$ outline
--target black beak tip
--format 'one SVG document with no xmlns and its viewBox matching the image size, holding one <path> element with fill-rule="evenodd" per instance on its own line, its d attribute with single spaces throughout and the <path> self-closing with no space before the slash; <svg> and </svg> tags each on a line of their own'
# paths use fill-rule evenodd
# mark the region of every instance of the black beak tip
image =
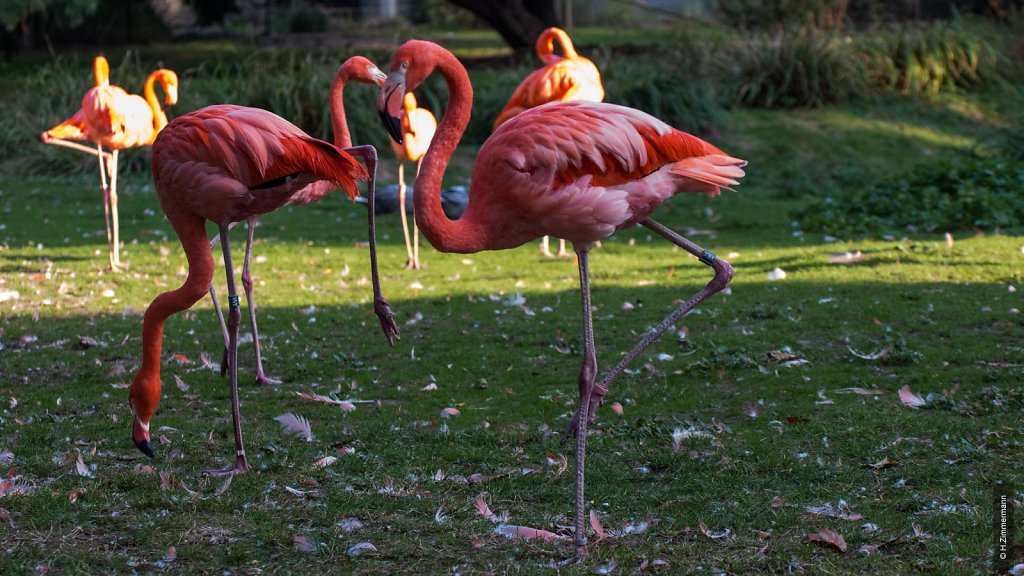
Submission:
<svg viewBox="0 0 1024 576">
<path fill-rule="evenodd" d="M 379 110 L 379 116 L 387 131 L 390 136 L 396 143 L 401 144 L 403 143 L 403 137 L 401 129 L 401 123 L 400 119 L 393 116 L 385 110 Z"/>
<path fill-rule="evenodd" d="M 149 440 L 140 441 L 132 439 L 139 450 L 147 456 L 151 458 L 155 458 L 155 453 Z"/>
</svg>

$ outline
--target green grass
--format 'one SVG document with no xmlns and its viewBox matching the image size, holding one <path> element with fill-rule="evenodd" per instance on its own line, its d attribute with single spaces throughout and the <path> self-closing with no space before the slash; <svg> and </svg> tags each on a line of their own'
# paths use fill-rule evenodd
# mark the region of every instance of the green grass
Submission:
<svg viewBox="0 0 1024 576">
<path fill-rule="evenodd" d="M 226 488 L 202 470 L 228 465 L 232 444 L 227 383 L 200 358 L 220 362 L 220 334 L 208 299 L 167 322 L 163 351 L 163 399 L 153 423 L 158 458 L 150 461 L 133 449 L 125 388 L 140 364 L 141 313 L 155 295 L 184 281 L 185 261 L 151 189 L 145 151 L 134 151 L 121 184 L 122 250 L 128 273 L 108 274 L 99 194 L 92 164 L 76 158 L 71 176 L 7 178 L 0 185 L 0 292 L 17 291 L 20 297 L 0 303 L 0 448 L 14 453 L 3 471 L 33 487 L 31 494 L 0 496 L 0 573 L 172 573 L 535 574 L 570 556 L 569 544 L 503 539 L 473 505 L 478 494 L 513 524 L 558 531 L 572 522 L 572 446 L 557 441 L 574 409 L 581 348 L 577 270 L 570 260 L 542 259 L 535 243 L 512 251 L 447 256 L 423 245 L 424 271 L 407 271 L 397 216 L 378 218 L 382 281 L 402 329 L 402 341 L 388 348 L 370 306 L 364 211 L 339 196 L 266 215 L 257 231 L 254 271 L 266 370 L 284 384 L 255 387 L 251 343 L 239 349 L 243 423 L 252 470 Z M 613 385 L 607 401 L 624 405 L 622 417 L 603 407 L 589 441 L 587 504 L 616 536 L 591 546 L 591 557 L 560 572 L 585 575 L 617 563 L 616 573 L 695 573 L 975 574 L 989 571 L 992 484 L 1001 479 L 1015 482 L 1020 501 L 1024 431 L 1021 299 L 1024 263 L 1019 229 L 956 236 L 950 248 L 939 234 L 837 243 L 792 228 L 791 216 L 811 194 L 850 194 L 867 181 L 902 173 L 921 161 L 970 153 L 996 129 L 1014 125 L 1013 97 L 987 92 L 793 111 L 733 110 L 710 141 L 752 162 L 738 194 L 676 197 L 661 208 L 656 218 L 733 262 L 737 272 L 730 292 L 709 302 L 655 344 Z M 706 267 L 640 227 L 608 238 L 592 255 L 598 365 L 607 370 L 650 327 L 711 278 Z M 309 418 L 315 438 L 309 444 L 282 432 L 274 417 L 290 412 Z M 299 398 L 294 392 L 332 393 L 361 402 L 353 412 Z M 849 546 L 845 554 L 807 540 L 824 527 L 841 533 Z M 807 507 L 841 502 L 861 520 L 808 515 Z M 465 180 L 476 151 L 460 149 L 449 183 Z M 905 408 L 896 394 L 905 385 L 930 400 L 925 409 Z M 861 261 L 830 264 L 830 254 L 860 251 Z M 93 477 L 76 475 L 73 451 L 79 450 Z M 378 551 L 351 557 L 349 547 L 368 540 Z M 316 553 L 297 550 L 296 535 L 317 543 Z M 381 181 L 393 181 L 394 163 L 383 162 Z M 317 470 L 312 464 L 326 455 L 338 461 Z M 767 280 L 775 267 L 788 272 L 783 281 Z M 672 449 L 674 430 L 692 433 Z M 245 234 L 234 232 L 234 247 L 240 256 Z M 459 407 L 460 416 L 441 419 L 445 407 Z M 526 309 L 503 303 L 519 293 Z M 779 351 L 807 362 L 787 365 Z M 884 543 L 870 556 L 858 548 Z M 355 517 L 363 528 L 343 529 Z M 874 361 L 857 357 L 887 351 Z"/>
</svg>

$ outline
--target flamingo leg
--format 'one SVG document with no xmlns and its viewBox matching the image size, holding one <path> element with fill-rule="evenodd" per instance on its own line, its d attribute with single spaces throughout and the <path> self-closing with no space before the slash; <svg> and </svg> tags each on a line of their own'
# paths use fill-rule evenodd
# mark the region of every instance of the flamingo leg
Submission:
<svg viewBox="0 0 1024 576">
<path fill-rule="evenodd" d="M 247 472 L 249 468 L 245 454 L 241 427 L 239 397 L 237 381 L 237 366 L 238 332 L 240 317 L 240 306 L 234 279 L 234 273 L 230 247 L 229 227 L 225 225 L 220 225 L 220 237 L 223 252 L 228 291 L 229 311 L 227 322 L 229 331 L 229 347 L 228 360 L 232 417 L 234 430 L 236 455 L 234 467 L 220 470 L 208 470 L 207 474 L 214 476 L 230 475 Z"/>
<path fill-rule="evenodd" d="M 111 266 L 113 271 L 120 272 L 124 269 L 120 261 L 119 252 L 119 227 L 118 204 L 117 185 L 118 157 L 119 151 L 115 149 L 112 152 L 110 163 L 112 167 L 110 171 L 110 190 L 109 194 L 112 230 L 112 259 Z"/>
<path fill-rule="evenodd" d="M 583 405 L 574 417 L 562 437 L 563 441 L 570 435 L 584 429 L 581 421 L 588 419 L 593 422 L 597 408 L 601 403 L 611 384 L 640 353 L 656 340 L 666 331 L 703 301 L 726 287 L 734 275 L 732 266 L 727 262 L 718 258 L 712 253 L 664 226 L 649 218 L 640 223 L 695 256 L 703 263 L 711 267 L 715 273 L 713 279 L 696 294 L 671 313 L 660 323 L 646 334 L 641 339 L 590 391 L 588 406 L 584 409 Z"/>
<path fill-rule="evenodd" d="M 580 401 L 576 439 L 575 470 L 575 502 L 574 511 L 575 557 L 578 559 L 587 556 L 587 544 L 585 514 L 585 457 L 587 432 L 586 427 L 589 422 L 588 411 L 590 404 L 590 399 L 597 372 L 596 352 L 594 342 L 591 295 L 589 277 L 588 248 L 576 250 L 580 279 L 580 288 L 582 305 L 584 352 L 583 362 L 578 378 Z"/>
<path fill-rule="evenodd" d="M 559 246 L 557 256 L 561 257 L 565 257 L 569 256 L 569 252 L 566 249 L 566 243 L 565 239 L 559 238 Z"/>
<path fill-rule="evenodd" d="M 112 271 L 114 268 L 112 249 L 112 231 L 110 217 L 109 189 L 107 183 L 107 171 L 109 164 L 102 151 L 102 146 L 98 144 L 97 149 L 94 153 L 97 157 L 98 161 L 105 220 L 106 233 L 106 237 L 108 245 L 108 261 Z"/>
<path fill-rule="evenodd" d="M 407 192 L 404 177 L 404 163 L 400 158 L 398 162 L 399 206 L 399 212 L 402 225 L 407 255 L 407 261 L 405 266 L 408 270 L 417 268 L 412 249 L 405 206 L 406 192 Z"/>
<path fill-rule="evenodd" d="M 222 308 L 219 302 L 214 284 L 211 282 L 208 290 L 218 321 L 221 331 L 224 345 L 221 363 L 220 365 L 221 377 L 223 377 L 227 374 L 228 364 L 229 335 Z M 218 232 L 209 242 L 211 251 L 213 251 L 216 245 L 220 243 L 220 235 Z M 237 223 L 232 221 L 228 226 L 229 232 Z"/>
<path fill-rule="evenodd" d="M 413 256 L 414 268 L 419 270 L 422 266 L 419 260 L 419 251 L 418 228 L 415 217 L 415 213 L 413 213 L 412 220 Z M 422 163 L 422 157 L 417 163 L 416 179 L 418 179 L 419 174 Z"/>
<path fill-rule="evenodd" d="M 549 257 L 554 257 L 550 250 L 550 243 L 549 236 L 543 236 L 541 240 L 540 248 L 540 252 L 542 256 Z"/>
<path fill-rule="evenodd" d="M 43 143 L 47 144 L 56 145 L 84 152 L 94 156 L 102 154 L 109 156 L 107 153 L 102 153 L 101 147 L 97 146 L 99 152 L 95 149 L 78 143 L 56 138 L 46 138 Z"/>
<path fill-rule="evenodd" d="M 377 159 L 376 149 L 371 144 L 344 149 L 349 154 L 363 159 L 370 177 L 367 188 L 368 230 L 371 267 L 371 279 L 374 296 L 374 311 L 381 325 L 382 330 L 390 345 L 393 345 L 394 339 L 400 339 L 399 330 L 394 321 L 393 314 L 388 303 L 382 294 L 379 278 L 377 259 L 375 228 L 375 191 Z"/>
<path fill-rule="evenodd" d="M 254 346 L 257 373 L 256 384 L 281 384 L 280 380 L 269 377 L 264 373 L 261 357 L 261 350 L 257 326 L 256 311 L 256 305 L 253 298 L 252 285 L 252 279 L 250 270 L 251 252 L 257 218 L 253 217 L 248 220 L 248 230 L 245 254 L 241 279 L 247 300 Z"/>
</svg>

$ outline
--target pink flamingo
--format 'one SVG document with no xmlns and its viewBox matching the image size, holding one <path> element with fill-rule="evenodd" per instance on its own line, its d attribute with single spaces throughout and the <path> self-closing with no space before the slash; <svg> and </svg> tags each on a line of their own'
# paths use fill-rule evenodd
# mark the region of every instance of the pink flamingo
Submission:
<svg viewBox="0 0 1024 576">
<path fill-rule="evenodd" d="M 371 179 L 368 187 L 370 250 L 375 310 L 389 343 L 399 335 L 389 305 L 382 295 L 378 279 L 373 221 L 373 182 L 376 154 L 369 156 L 369 172 L 348 153 L 327 142 L 312 138 L 285 120 L 265 110 L 229 105 L 213 105 L 180 117 L 163 129 L 153 146 L 152 167 L 157 197 L 185 252 L 189 265 L 188 277 L 180 288 L 158 295 L 146 310 L 143 323 L 142 364 L 129 389 L 129 405 L 133 413 L 132 438 L 137 447 L 151 458 L 154 454 L 148 430 L 160 398 L 160 364 L 164 323 L 169 315 L 189 308 L 205 294 L 212 280 L 214 265 L 205 230 L 205 220 L 213 221 L 219 228 L 229 295 L 229 372 L 235 443 L 235 465 L 229 469 L 208 471 L 215 475 L 243 473 L 249 469 L 242 438 L 237 381 L 237 339 L 240 314 L 228 234 L 228 224 L 256 217 L 291 203 L 297 192 L 317 180 L 327 180 L 344 189 L 351 199 L 356 195 L 355 179 Z"/>
<path fill-rule="evenodd" d="M 565 31 L 554 26 L 546 29 L 539 35 L 535 44 L 535 52 L 544 65 L 527 76 L 516 89 L 505 107 L 494 122 L 494 129 L 525 110 L 550 102 L 561 101 L 583 101 L 602 102 L 605 94 L 599 71 L 593 62 L 577 53 L 571 39 Z M 549 236 L 544 236 L 541 240 L 540 250 L 542 255 L 552 258 Z M 558 256 L 568 256 L 564 239 L 559 237 Z M 554 53 L 556 41 L 561 46 L 562 56 Z"/>
<path fill-rule="evenodd" d="M 363 56 L 353 56 L 344 62 L 337 70 L 330 88 L 328 102 L 336 146 L 356 156 L 367 158 L 366 153 L 375 153 L 371 146 L 353 148 L 343 101 L 344 85 L 351 80 L 378 86 L 382 84 L 386 76 L 377 66 Z M 241 277 L 246 298 L 254 347 L 257 384 L 279 384 L 279 380 L 266 375 L 263 367 L 256 315 L 256 305 L 253 298 L 253 286 L 250 268 L 253 237 L 258 215 L 248 221 L 248 233 Z M 335 189 L 334 183 L 329 181 L 317 181 L 299 190 L 289 200 L 288 205 L 302 205 L 318 201 Z M 215 288 L 211 282 L 209 291 L 220 326 L 224 342 L 224 349 L 221 371 L 222 375 L 226 374 L 229 343 L 228 330 Z M 211 250 L 218 243 L 219 234 L 210 241 Z"/>
<path fill-rule="evenodd" d="M 404 96 L 401 123 L 403 138 L 402 143 L 390 142 L 398 161 L 399 209 L 408 257 L 406 268 L 420 270 L 418 230 L 415 219 L 413 218 L 412 241 L 410 244 L 410 235 L 405 208 L 406 188 L 404 177 L 404 162 L 408 161 L 416 163 L 418 176 L 422 158 L 426 152 L 437 127 L 437 121 L 430 111 L 419 107 L 413 93 L 409 92 Z"/>
<path fill-rule="evenodd" d="M 746 162 L 732 157 L 708 143 L 680 131 L 641 111 L 616 105 L 584 102 L 551 103 L 524 112 L 497 129 L 479 150 L 472 173 L 469 205 L 460 220 L 452 221 L 445 216 L 439 199 L 442 175 L 468 123 L 472 101 L 472 87 L 464 67 L 449 51 L 431 42 L 409 40 L 396 51 L 377 103 L 380 115 L 393 139 L 402 138 L 398 118 L 403 93 L 415 88 L 435 70 L 448 82 L 448 106 L 422 165 L 414 199 L 415 215 L 427 240 L 440 252 L 468 253 L 514 248 L 548 233 L 572 241 L 578 260 L 582 301 L 584 356 L 578 379 L 580 405 L 565 434 L 576 434 L 575 471 L 575 553 L 578 558 L 586 554 L 584 479 L 586 429 L 613 380 L 653 341 L 702 301 L 727 286 L 733 274 L 730 264 L 649 217 L 659 204 L 677 193 L 698 192 L 716 196 L 722 187 L 737 185 Z M 647 334 L 596 384 L 597 367 L 591 308 L 588 254 L 594 243 L 618 230 L 638 224 L 646 227 L 690 253 L 714 270 L 713 279 Z"/>
</svg>

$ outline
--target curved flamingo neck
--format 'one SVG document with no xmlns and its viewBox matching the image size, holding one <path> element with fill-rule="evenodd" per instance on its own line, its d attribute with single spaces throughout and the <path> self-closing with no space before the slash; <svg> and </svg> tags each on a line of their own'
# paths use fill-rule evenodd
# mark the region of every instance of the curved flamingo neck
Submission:
<svg viewBox="0 0 1024 576">
<path fill-rule="evenodd" d="M 168 80 L 166 75 L 160 70 L 152 73 L 148 76 L 144 86 L 144 98 L 151 110 L 153 115 L 153 119 L 154 135 L 165 127 L 168 123 L 167 117 L 160 104 L 155 92 L 155 82 L 160 81 L 165 92 L 167 91 Z"/>
<path fill-rule="evenodd" d="M 441 121 L 424 158 L 416 182 L 416 193 L 414 197 L 415 218 L 424 235 L 436 249 L 443 252 L 472 253 L 486 249 L 486 237 L 483 228 L 475 224 L 469 206 L 461 219 L 454 221 L 450 220 L 443 211 L 440 192 L 444 172 L 469 121 L 473 95 L 473 90 L 466 70 L 454 56 L 439 46 L 435 45 L 430 54 L 435 57 L 435 68 L 444 78 L 448 86 L 449 100 Z"/>
<path fill-rule="evenodd" d="M 102 86 L 109 86 L 109 68 L 108 61 L 102 56 L 97 56 L 94 60 L 94 72 L 95 84 L 97 87 Z"/>
<path fill-rule="evenodd" d="M 347 61 L 338 70 L 331 84 L 329 94 L 329 107 L 335 145 L 341 148 L 352 148 L 352 142 L 343 101 L 343 95 L 345 84 L 354 76 L 350 65 Z"/>
<path fill-rule="evenodd" d="M 576 59 L 578 55 L 570 38 L 566 32 L 559 28 L 553 27 L 545 30 L 538 38 L 535 47 L 538 56 L 545 64 L 549 64 L 559 58 L 554 53 L 554 44 L 557 40 L 563 53 L 563 57 L 567 59 Z"/>
</svg>

